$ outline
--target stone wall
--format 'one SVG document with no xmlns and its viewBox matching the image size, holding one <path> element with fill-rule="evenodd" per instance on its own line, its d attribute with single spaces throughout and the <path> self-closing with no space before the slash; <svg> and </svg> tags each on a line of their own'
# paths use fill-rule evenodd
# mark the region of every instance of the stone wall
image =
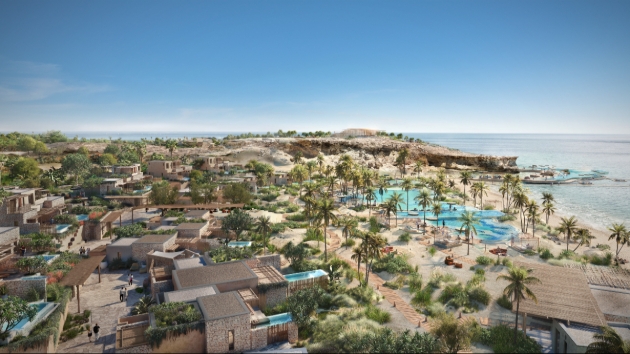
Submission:
<svg viewBox="0 0 630 354">
<path fill-rule="evenodd" d="M 24 278 L 13 280 L 4 281 L 2 284 L 6 285 L 7 289 L 7 294 L 12 296 L 16 296 L 25 300 L 31 288 L 35 288 L 38 292 L 41 300 L 46 298 L 46 277 L 41 278 L 37 278 L 25 279 Z"/>
<path fill-rule="evenodd" d="M 162 281 L 153 281 L 151 285 L 151 293 L 153 297 L 153 298 L 157 298 L 158 294 L 160 293 L 174 291 L 173 281 L 171 280 L 166 280 Z"/>
<path fill-rule="evenodd" d="M 205 226 L 200 229 L 177 229 L 178 233 L 177 237 L 180 238 L 194 238 L 201 237 L 201 235 L 205 234 L 208 230 L 209 225 L 206 222 Z"/>
<path fill-rule="evenodd" d="M 263 308 L 270 307 L 271 308 L 282 302 L 286 300 L 287 296 L 288 288 L 283 286 L 282 288 L 270 289 L 264 294 L 259 294 L 259 298 L 261 299 L 260 305 L 262 309 Z"/>
<path fill-rule="evenodd" d="M 243 352 L 251 349 L 251 337 L 250 333 L 251 329 L 250 318 L 250 313 L 242 315 L 224 318 L 210 321 L 206 321 L 206 331 L 207 353 L 214 353 Z M 228 334 L 229 330 L 234 330 L 234 348 L 231 352 L 229 349 Z"/>
<path fill-rule="evenodd" d="M 27 234 L 36 233 L 40 232 L 40 224 L 38 223 L 24 223 L 26 224 L 22 224 L 20 228 L 20 234 Z"/>
<path fill-rule="evenodd" d="M 251 349 L 253 350 L 262 348 L 267 346 L 268 331 L 268 327 L 258 327 L 260 328 L 252 329 L 251 332 Z"/>
<path fill-rule="evenodd" d="M 100 221 L 96 223 L 91 221 L 87 221 L 83 223 L 82 234 L 82 238 L 86 240 L 102 240 L 103 237 L 104 225 L 101 225 Z"/>
<path fill-rule="evenodd" d="M 20 237 L 20 232 L 19 227 L 12 227 L 14 228 L 8 229 L 4 232 L 0 233 L 0 245 L 4 245 L 13 244 L 14 242 L 18 242 Z"/>
<path fill-rule="evenodd" d="M 132 247 L 132 258 L 137 261 L 147 261 L 147 253 L 151 251 L 151 250 L 156 251 L 160 251 L 165 252 L 165 244 L 161 243 L 136 243 L 138 242 L 132 244 L 131 249 Z"/>
<path fill-rule="evenodd" d="M 296 323 L 292 322 L 291 321 L 288 325 L 288 341 L 292 344 L 293 344 L 297 343 L 298 339 L 298 327 Z"/>
<path fill-rule="evenodd" d="M 63 196 L 58 196 L 56 197 L 49 197 L 45 200 L 43 204 L 44 208 L 51 208 L 59 206 L 63 206 L 65 202 L 65 200 Z"/>
</svg>

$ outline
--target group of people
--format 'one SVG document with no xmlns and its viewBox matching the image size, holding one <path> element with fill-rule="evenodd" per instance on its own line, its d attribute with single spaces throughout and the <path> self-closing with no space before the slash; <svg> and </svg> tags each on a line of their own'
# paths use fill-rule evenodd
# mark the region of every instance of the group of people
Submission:
<svg viewBox="0 0 630 354">
<path fill-rule="evenodd" d="M 100 326 L 99 326 L 97 322 L 93 327 L 94 328 L 88 328 L 88 337 L 90 342 L 91 342 L 91 338 L 94 332 L 95 337 L 95 341 L 98 341 L 99 339 Z"/>
<path fill-rule="evenodd" d="M 91 248 L 87 248 L 87 249 L 82 246 L 79 251 L 79 254 L 82 255 L 89 255 L 90 249 Z"/>
</svg>

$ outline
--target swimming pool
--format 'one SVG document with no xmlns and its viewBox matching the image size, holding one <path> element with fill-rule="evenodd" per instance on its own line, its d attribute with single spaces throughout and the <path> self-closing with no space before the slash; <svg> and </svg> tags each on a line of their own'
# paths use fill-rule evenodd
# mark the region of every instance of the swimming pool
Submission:
<svg viewBox="0 0 630 354">
<path fill-rule="evenodd" d="M 251 241 L 232 241 L 228 243 L 228 247 L 234 247 L 232 248 L 239 247 L 250 247 L 252 243 Z"/>
<path fill-rule="evenodd" d="M 290 313 L 281 313 L 279 314 L 270 316 L 266 316 L 269 321 L 269 322 L 262 323 L 257 326 L 260 327 L 267 327 L 291 322 L 292 318 Z"/>
<path fill-rule="evenodd" d="M 290 282 L 307 279 L 320 277 L 322 276 L 326 276 L 327 274 L 326 272 L 320 269 L 315 270 L 311 271 L 297 273 L 286 275 L 285 276 L 286 280 Z"/>
<path fill-rule="evenodd" d="M 80 215 L 76 215 L 77 222 L 78 221 L 87 221 L 89 219 L 89 215 L 85 214 L 78 214 Z"/>
<path fill-rule="evenodd" d="M 56 258 L 59 256 L 57 255 L 42 255 L 42 256 L 46 261 L 49 264 Z"/>
<path fill-rule="evenodd" d="M 55 303 L 41 302 L 36 303 L 31 303 L 30 305 L 36 308 L 37 312 L 35 316 L 31 321 L 26 317 L 21 320 L 14 328 L 9 331 L 9 335 L 7 339 L 3 343 L 7 343 L 16 336 L 19 335 L 28 336 L 33 328 L 40 322 L 49 316 L 52 312 L 59 304 Z M 3 326 L 3 331 L 6 330 L 6 322 Z"/>
<path fill-rule="evenodd" d="M 62 233 L 68 231 L 71 225 L 67 224 L 58 224 L 54 226 L 57 233 Z"/>
</svg>

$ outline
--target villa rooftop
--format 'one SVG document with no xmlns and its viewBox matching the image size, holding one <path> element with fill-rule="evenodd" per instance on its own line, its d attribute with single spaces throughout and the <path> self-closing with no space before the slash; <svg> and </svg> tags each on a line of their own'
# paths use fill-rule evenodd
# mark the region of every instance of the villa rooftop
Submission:
<svg viewBox="0 0 630 354">
<path fill-rule="evenodd" d="M 537 264 L 513 262 L 517 266 L 533 269 L 531 276 L 538 278 L 542 283 L 534 284 L 527 285 L 538 299 L 538 304 L 529 299 L 521 300 L 519 311 L 528 315 L 545 318 L 551 318 L 598 327 L 606 325 L 606 321 L 590 289 L 585 276 L 581 270 Z M 516 304 L 514 301 L 513 307 L 515 311 Z"/>
<path fill-rule="evenodd" d="M 199 230 L 203 228 L 207 225 L 207 222 L 202 222 L 204 223 L 183 223 L 178 225 L 177 228 L 179 230 Z"/>
<path fill-rule="evenodd" d="M 173 259 L 178 256 L 185 252 L 184 251 L 174 252 L 170 252 L 152 251 L 154 252 L 150 254 L 153 256 L 170 259 Z"/>
<path fill-rule="evenodd" d="M 202 257 L 192 257 L 194 258 L 176 259 L 175 258 L 174 263 L 175 269 L 180 270 L 192 268 L 202 267 L 206 265 L 205 259 Z"/>
<path fill-rule="evenodd" d="M 128 246 L 134 243 L 139 240 L 138 238 L 128 237 L 123 237 L 125 238 L 121 238 L 110 244 L 112 246 Z"/>
<path fill-rule="evenodd" d="M 206 321 L 241 315 L 249 315 L 250 312 L 237 292 L 230 292 L 219 294 L 200 297 L 197 299 L 203 314 Z"/>
<path fill-rule="evenodd" d="M 208 266 L 176 270 L 173 271 L 173 281 L 177 283 L 182 289 L 206 285 L 218 284 L 250 279 L 258 279 L 256 274 L 242 261 L 234 261 L 215 264 Z"/>
<path fill-rule="evenodd" d="M 258 285 L 265 284 L 275 284 L 285 282 L 287 282 L 286 278 L 277 270 L 271 266 L 262 266 L 251 269 L 258 277 Z"/>
<path fill-rule="evenodd" d="M 140 243 L 164 243 L 168 241 L 170 239 L 176 236 L 175 232 L 174 234 L 160 235 L 148 235 L 144 236 L 135 242 Z"/>
<path fill-rule="evenodd" d="M 167 292 L 164 293 L 165 302 L 186 302 L 193 301 L 200 297 L 218 294 L 220 292 L 214 286 L 210 285 L 211 286 L 193 288 L 189 289 Z"/>
</svg>

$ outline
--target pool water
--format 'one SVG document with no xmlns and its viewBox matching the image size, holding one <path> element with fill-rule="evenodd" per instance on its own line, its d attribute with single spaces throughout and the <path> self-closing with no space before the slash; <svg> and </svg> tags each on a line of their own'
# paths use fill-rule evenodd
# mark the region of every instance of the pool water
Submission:
<svg viewBox="0 0 630 354">
<path fill-rule="evenodd" d="M 30 332 L 30 329 L 44 318 L 54 310 L 59 304 L 54 303 L 41 302 L 29 304 L 32 306 L 37 308 L 37 313 L 31 322 L 27 317 L 23 318 L 15 327 L 10 330 L 10 332 L 15 333 L 22 331 L 26 331 Z M 3 326 L 3 331 L 6 330 L 6 322 Z M 26 336 L 29 333 L 19 333 Z"/>
<path fill-rule="evenodd" d="M 56 227 L 55 228 L 57 233 L 62 233 L 67 231 L 71 225 L 67 224 L 58 224 L 54 226 Z"/>
<path fill-rule="evenodd" d="M 78 221 L 87 221 L 89 219 L 89 215 L 85 214 L 78 214 L 80 215 L 76 215 L 77 222 Z"/>
<path fill-rule="evenodd" d="M 307 279 L 312 278 L 316 278 L 322 276 L 326 276 L 327 274 L 326 272 L 320 269 L 315 270 L 311 271 L 297 273 L 286 275 L 285 276 L 286 280 L 290 282 Z"/>
<path fill-rule="evenodd" d="M 232 241 L 228 243 L 228 247 L 250 247 L 252 243 L 251 241 Z"/>
<path fill-rule="evenodd" d="M 290 313 L 280 313 L 280 314 L 269 316 L 266 318 L 270 321 L 259 325 L 261 327 L 265 327 L 282 324 L 287 323 L 292 321 L 292 318 Z"/>
<path fill-rule="evenodd" d="M 54 259 L 58 257 L 58 255 L 43 255 L 42 257 L 45 259 L 48 264 L 50 264 Z"/>
</svg>

